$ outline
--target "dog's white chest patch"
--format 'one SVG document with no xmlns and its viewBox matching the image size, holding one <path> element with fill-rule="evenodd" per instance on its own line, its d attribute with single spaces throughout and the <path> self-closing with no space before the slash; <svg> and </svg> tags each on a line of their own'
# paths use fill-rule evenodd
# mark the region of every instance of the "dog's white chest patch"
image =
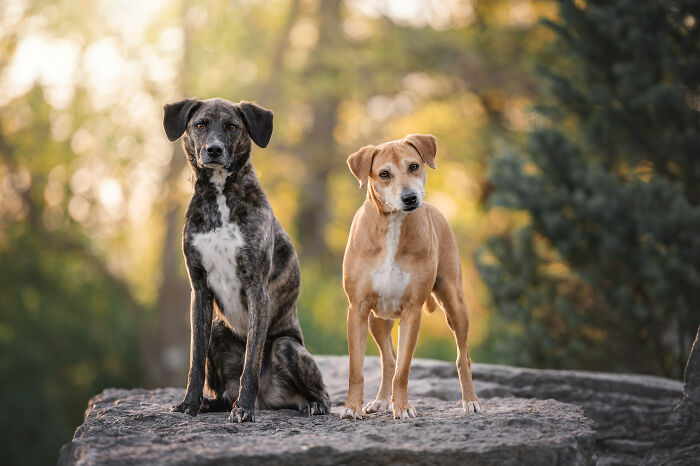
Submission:
<svg viewBox="0 0 700 466">
<path fill-rule="evenodd" d="M 239 334 L 247 335 L 248 315 L 247 308 L 240 299 L 241 283 L 237 271 L 236 261 L 238 252 L 244 245 L 243 237 L 237 224 L 229 222 L 230 212 L 223 189 L 228 173 L 223 170 L 215 170 L 210 179 L 217 190 L 217 204 L 222 226 L 208 232 L 196 234 L 193 239 L 193 244 L 201 256 L 202 263 L 207 272 L 207 278 L 209 286 L 216 296 L 220 309 L 231 327 Z"/>
<path fill-rule="evenodd" d="M 371 272 L 372 286 L 378 296 L 377 309 L 374 311 L 379 314 L 385 314 L 389 317 L 396 318 L 396 313 L 400 311 L 400 301 L 410 280 L 410 274 L 401 270 L 395 261 L 395 257 L 398 247 L 400 239 L 401 227 L 405 215 L 401 213 L 396 213 L 391 216 L 389 227 L 386 236 L 386 258 L 378 267 Z"/>
</svg>

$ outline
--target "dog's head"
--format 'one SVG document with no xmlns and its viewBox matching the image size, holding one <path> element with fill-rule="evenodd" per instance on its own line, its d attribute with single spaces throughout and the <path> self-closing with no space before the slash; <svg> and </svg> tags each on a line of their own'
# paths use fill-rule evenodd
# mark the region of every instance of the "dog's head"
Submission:
<svg viewBox="0 0 700 466">
<path fill-rule="evenodd" d="M 260 147 L 266 147 L 269 142 L 273 127 L 273 113 L 253 103 L 245 102 L 235 103 L 222 99 L 188 99 L 165 105 L 163 125 L 169 141 L 175 141 L 184 135 L 184 146 L 190 163 L 196 168 L 222 168 L 233 171 L 241 168 L 248 161 L 252 140 Z"/>
<path fill-rule="evenodd" d="M 436 169 L 435 161 L 437 146 L 436 138 L 429 134 L 411 134 L 400 140 L 384 143 L 378 146 L 369 145 L 350 155 L 347 162 L 350 169 L 362 187 L 369 178 L 369 193 L 382 211 L 403 211 L 410 212 L 417 209 L 422 205 L 425 192 L 425 185 L 427 174 L 426 165 Z"/>
</svg>

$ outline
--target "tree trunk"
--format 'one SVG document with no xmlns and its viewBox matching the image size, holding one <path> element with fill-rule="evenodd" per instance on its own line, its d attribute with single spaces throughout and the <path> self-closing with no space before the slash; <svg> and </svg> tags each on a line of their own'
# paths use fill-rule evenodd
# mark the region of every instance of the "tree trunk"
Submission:
<svg viewBox="0 0 700 466">
<path fill-rule="evenodd" d="M 189 317 L 190 287 L 185 272 L 181 242 L 184 217 L 184 207 L 176 195 L 178 178 L 186 166 L 185 156 L 179 143 L 173 145 L 173 151 L 164 183 L 165 198 L 163 208 L 165 215 L 165 229 L 161 262 L 161 274 L 162 280 L 159 288 L 156 309 L 156 350 L 155 365 L 148 368 L 148 382 L 150 386 L 184 386 L 188 367 L 188 359 L 190 338 Z M 189 4 L 183 0 L 180 6 L 182 17 L 181 22 L 184 36 L 179 88 L 181 97 L 188 97 L 187 75 L 190 49 L 190 34 L 185 15 Z"/>
<path fill-rule="evenodd" d="M 189 331 L 188 310 L 190 299 L 190 286 L 185 277 L 182 255 L 181 240 L 182 223 L 184 218 L 182 206 L 169 195 L 165 205 L 165 220 L 166 226 L 161 263 L 161 272 L 162 280 L 159 288 L 156 309 L 157 322 L 156 337 L 157 343 L 156 367 L 149 368 L 147 381 L 152 386 L 182 386 L 186 381 L 189 347 Z M 184 155 L 177 145 L 170 164 L 170 170 L 173 176 L 168 176 L 167 185 L 172 188 L 174 184 L 173 180 L 183 167 Z"/>
<path fill-rule="evenodd" d="M 306 181 L 300 199 L 300 209 L 296 220 L 300 247 L 302 256 L 323 260 L 329 258 L 330 253 L 325 236 L 325 229 L 329 220 L 328 193 L 328 183 L 327 178 L 332 168 L 338 161 L 338 150 L 333 134 L 337 121 L 337 113 L 340 100 L 332 86 L 331 89 L 312 94 L 310 104 L 313 110 L 313 126 L 299 146 L 298 156 L 304 160 Z M 340 79 L 342 73 L 335 61 L 328 59 L 340 52 L 344 44 L 344 38 L 341 28 L 341 0 L 329 0 L 320 3 L 320 12 L 319 39 L 313 54 L 314 58 L 308 69 L 308 80 L 311 87 L 316 80 Z"/>
</svg>

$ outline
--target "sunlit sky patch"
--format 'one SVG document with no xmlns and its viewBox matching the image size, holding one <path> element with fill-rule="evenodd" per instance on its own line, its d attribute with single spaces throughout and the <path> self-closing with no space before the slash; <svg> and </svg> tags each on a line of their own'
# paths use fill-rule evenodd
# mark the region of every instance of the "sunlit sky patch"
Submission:
<svg viewBox="0 0 700 466">
<path fill-rule="evenodd" d="M 104 37 L 82 49 L 82 45 L 75 39 L 50 37 L 41 28 L 41 16 L 55 14 L 55 6 L 49 5 L 38 16 L 39 20 L 21 34 L 19 44 L 12 61 L 0 79 L 0 106 L 27 92 L 37 82 L 46 89 L 49 103 L 58 108 L 65 107 L 73 97 L 76 73 L 85 73 L 85 83 L 94 96 L 96 107 L 102 108 L 119 93 L 120 87 L 134 70 L 120 49 L 116 37 Z M 471 22 L 474 16 L 473 2 L 456 0 L 349 0 L 350 8 L 370 17 L 386 16 L 399 23 L 443 29 Z M 120 42 L 128 48 L 138 48 L 143 42 L 145 31 L 152 22 L 170 3 L 166 0 L 101 0 L 96 3 L 96 11 L 107 24 L 107 30 L 118 34 Z M 152 80 L 164 82 L 175 78 L 175 63 L 167 57 L 176 52 L 183 39 L 181 27 L 169 27 L 162 32 L 156 50 L 146 47 L 140 52 L 142 60 L 154 64 L 145 70 Z M 313 46 L 317 38 L 317 29 L 301 20 L 291 31 L 290 39 L 302 48 Z M 23 0 L 12 0 L 3 4 L 4 10 L 0 28 L 8 28 L 20 21 L 28 3 Z M 256 71 L 250 69 L 250 75 L 254 78 Z"/>
</svg>

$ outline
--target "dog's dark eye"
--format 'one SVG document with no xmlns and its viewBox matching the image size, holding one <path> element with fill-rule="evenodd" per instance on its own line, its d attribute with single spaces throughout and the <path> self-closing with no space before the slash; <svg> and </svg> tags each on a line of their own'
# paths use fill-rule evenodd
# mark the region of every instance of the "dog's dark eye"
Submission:
<svg viewBox="0 0 700 466">
<path fill-rule="evenodd" d="M 388 171 L 387 170 L 383 170 L 379 172 L 379 177 L 383 179 L 385 179 L 389 178 L 390 175 Z"/>
<path fill-rule="evenodd" d="M 231 124 L 230 126 L 229 124 L 229 130 L 232 132 L 236 132 L 238 129 L 239 128 L 235 125 Z"/>
<path fill-rule="evenodd" d="M 413 172 L 419 169 L 419 165 L 416 163 L 411 163 L 409 166 L 409 172 Z"/>
<path fill-rule="evenodd" d="M 203 130 L 205 128 L 205 124 L 201 122 L 196 124 L 196 128 L 199 130 Z"/>
</svg>

